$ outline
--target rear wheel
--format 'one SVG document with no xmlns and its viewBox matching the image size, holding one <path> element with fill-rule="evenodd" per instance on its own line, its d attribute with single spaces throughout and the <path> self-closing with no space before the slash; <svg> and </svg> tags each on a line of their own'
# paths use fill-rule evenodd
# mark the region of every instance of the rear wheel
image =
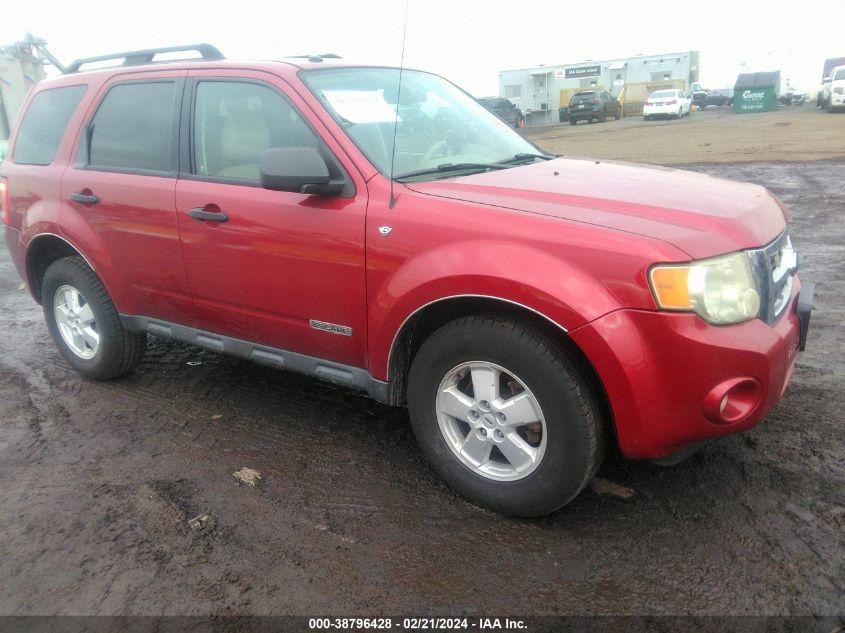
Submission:
<svg viewBox="0 0 845 633">
<path fill-rule="evenodd" d="M 573 126 L 577 124 L 577 120 L 575 119 L 570 119 L 569 122 L 569 124 Z"/>
<path fill-rule="evenodd" d="M 549 513 L 565 505 L 586 486 L 602 461 L 605 435 L 598 405 L 577 364 L 553 341 L 529 326 L 497 317 L 464 317 L 442 327 L 425 341 L 413 362 L 409 376 L 408 403 L 414 434 L 435 471 L 460 493 L 475 503 L 500 512 L 521 516 L 536 516 Z"/>
<path fill-rule="evenodd" d="M 81 257 L 66 257 L 53 262 L 46 271 L 42 286 L 42 299 L 43 309 L 48 328 L 59 350 L 68 362 L 85 377 L 97 380 L 105 380 L 124 374 L 136 366 L 145 353 L 147 337 L 145 333 L 132 333 L 122 327 L 118 313 L 101 282 L 94 272 Z"/>
<path fill-rule="evenodd" d="M 605 109 L 603 109 L 601 114 L 599 118 L 598 119 L 599 122 L 606 122 L 607 118 L 607 113 Z"/>
</svg>

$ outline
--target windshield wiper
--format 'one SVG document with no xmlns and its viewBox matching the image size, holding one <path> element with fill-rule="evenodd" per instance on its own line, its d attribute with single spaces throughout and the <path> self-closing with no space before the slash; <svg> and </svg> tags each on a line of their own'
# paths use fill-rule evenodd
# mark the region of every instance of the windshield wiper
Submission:
<svg viewBox="0 0 845 633">
<path fill-rule="evenodd" d="M 407 172 L 396 176 L 395 179 L 398 180 L 419 176 L 465 170 L 487 170 L 492 169 L 497 170 L 506 169 L 507 165 L 496 163 L 475 163 L 465 162 L 463 163 L 447 163 L 441 164 L 436 167 Z"/>
<path fill-rule="evenodd" d="M 534 159 L 549 160 L 556 158 L 555 156 L 542 154 L 526 153 L 519 153 L 510 158 L 495 162 L 496 164 L 505 165 L 523 161 L 524 160 Z"/>
</svg>

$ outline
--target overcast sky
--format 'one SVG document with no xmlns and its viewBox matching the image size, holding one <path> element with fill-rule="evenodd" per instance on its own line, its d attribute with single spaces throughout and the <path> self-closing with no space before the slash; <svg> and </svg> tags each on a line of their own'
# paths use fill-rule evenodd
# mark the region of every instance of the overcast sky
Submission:
<svg viewBox="0 0 845 633">
<path fill-rule="evenodd" d="M 781 70 L 796 88 L 814 92 L 819 84 L 823 61 L 826 57 L 845 56 L 845 0 L 682 0 L 678 2 L 608 1 L 584 4 L 565 0 L 409 0 L 405 65 L 442 74 L 479 97 L 498 93 L 498 70 L 645 54 L 697 50 L 701 51 L 701 83 L 708 88 L 731 86 L 739 71 Z M 162 1 L 44 0 L 32 2 L 8 0 L 0 11 L 0 44 L 19 40 L 27 30 L 49 41 L 51 51 L 62 61 L 116 51 L 205 41 L 216 45 L 230 58 L 273 58 L 293 54 L 333 52 L 358 61 L 399 64 L 405 0 L 296 0 Z"/>
</svg>

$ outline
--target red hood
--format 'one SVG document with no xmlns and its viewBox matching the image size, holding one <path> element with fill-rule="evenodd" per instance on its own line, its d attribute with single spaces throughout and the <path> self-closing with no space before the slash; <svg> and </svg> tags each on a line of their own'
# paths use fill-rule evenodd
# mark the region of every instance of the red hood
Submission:
<svg viewBox="0 0 845 633">
<path fill-rule="evenodd" d="M 659 239 L 671 243 L 694 258 L 701 258 L 766 244 L 779 235 L 785 227 L 784 213 L 775 199 L 761 186 L 724 180 L 693 172 L 661 167 L 579 159 L 557 159 L 520 167 L 445 180 L 407 183 L 412 190 L 429 195 L 469 201 L 597 225 Z"/>
</svg>

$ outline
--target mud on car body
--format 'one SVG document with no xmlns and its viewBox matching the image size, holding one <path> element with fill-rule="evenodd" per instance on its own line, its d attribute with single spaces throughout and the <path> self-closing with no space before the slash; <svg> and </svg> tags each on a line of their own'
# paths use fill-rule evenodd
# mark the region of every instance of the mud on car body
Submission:
<svg viewBox="0 0 845 633">
<path fill-rule="evenodd" d="M 84 73 L 88 59 L 71 65 L 66 75 L 37 85 L 29 97 L 0 173 L 5 241 L 65 360 L 87 377 L 105 380 L 129 371 L 143 358 L 147 334 L 169 337 L 360 390 L 383 403 L 408 407 L 415 435 L 434 469 L 467 499 L 502 512 L 527 516 L 551 512 L 575 497 L 595 473 L 610 442 L 632 459 L 678 459 L 706 439 L 748 429 L 761 421 L 782 396 L 806 337 L 813 285 L 800 281 L 784 208 L 763 188 L 672 169 L 549 157 L 461 90 L 438 76 L 418 71 L 398 69 L 355 65 L 322 57 L 260 62 L 227 61 L 214 47 L 199 45 L 200 60 L 155 63 L 163 49 L 110 55 L 123 65 Z"/>
</svg>

